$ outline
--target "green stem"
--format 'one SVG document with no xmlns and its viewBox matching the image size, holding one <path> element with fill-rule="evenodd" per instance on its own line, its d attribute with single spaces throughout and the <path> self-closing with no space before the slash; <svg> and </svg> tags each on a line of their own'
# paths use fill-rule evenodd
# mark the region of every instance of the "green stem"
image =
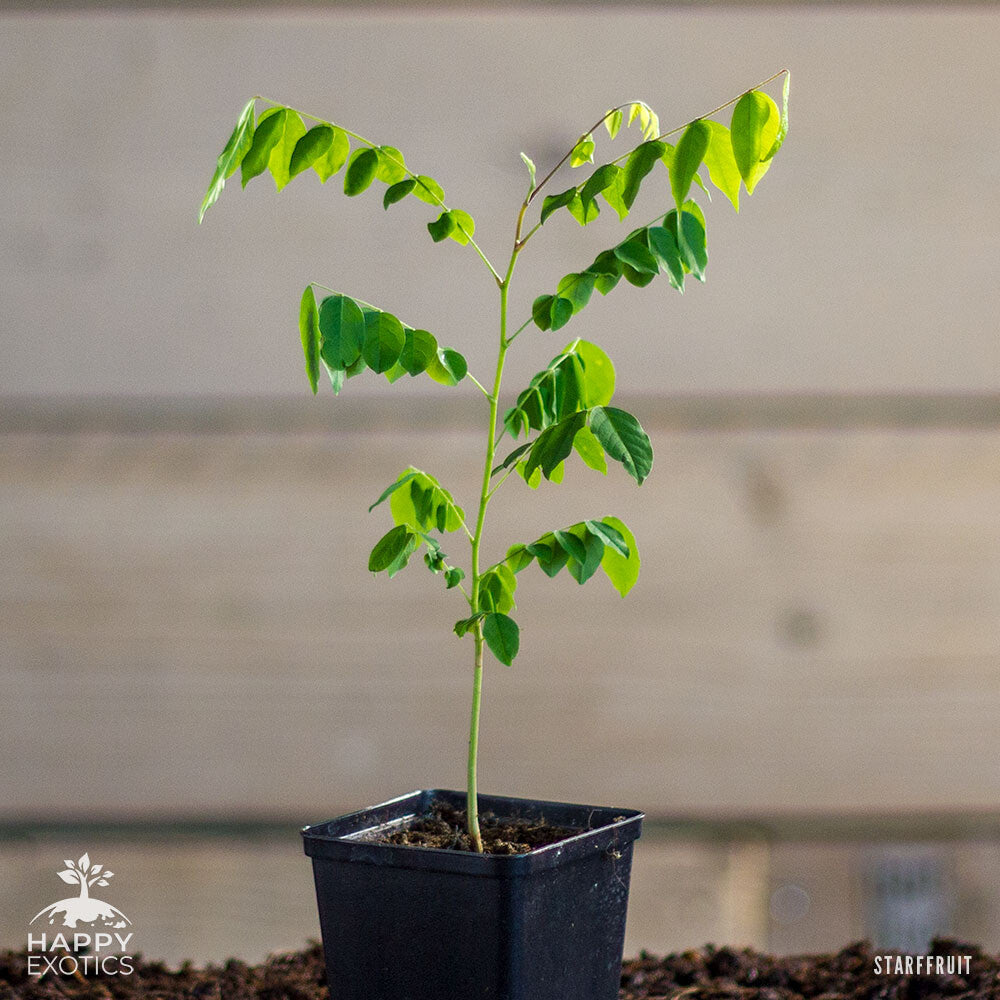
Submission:
<svg viewBox="0 0 1000 1000">
<path fill-rule="evenodd" d="M 499 283 L 500 301 L 499 347 L 493 388 L 489 396 L 489 422 L 485 460 L 476 527 L 471 544 L 471 609 L 474 616 L 482 611 L 479 602 L 481 575 L 480 570 L 480 553 L 487 507 L 491 496 L 490 485 L 495 456 L 498 407 L 506 354 L 508 348 L 507 331 L 508 292 L 519 249 L 516 238 L 506 273 Z M 473 628 L 475 658 L 474 663 L 473 697 L 471 710 L 467 772 L 467 828 L 474 850 L 482 854 L 483 847 L 478 814 L 478 747 L 483 671 L 483 632 L 481 619 Z M 523 215 L 523 208 L 518 220 L 518 236 Z"/>
</svg>

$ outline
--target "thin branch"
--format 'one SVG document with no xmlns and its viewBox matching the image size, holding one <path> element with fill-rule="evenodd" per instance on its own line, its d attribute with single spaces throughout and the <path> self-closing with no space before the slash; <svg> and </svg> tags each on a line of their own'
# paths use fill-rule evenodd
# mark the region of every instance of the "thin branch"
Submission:
<svg viewBox="0 0 1000 1000">
<path fill-rule="evenodd" d="M 470 379 L 480 390 L 487 399 L 490 399 L 490 394 L 480 382 L 468 371 L 466 377 Z"/>
</svg>

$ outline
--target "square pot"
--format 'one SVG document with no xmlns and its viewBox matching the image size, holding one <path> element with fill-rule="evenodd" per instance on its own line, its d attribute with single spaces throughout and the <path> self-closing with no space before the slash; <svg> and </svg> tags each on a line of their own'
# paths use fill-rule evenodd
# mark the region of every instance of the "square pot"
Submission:
<svg viewBox="0 0 1000 1000">
<path fill-rule="evenodd" d="M 638 811 L 480 795 L 480 810 L 505 818 L 545 819 L 550 824 L 579 829 L 581 833 L 526 854 L 504 856 L 370 842 L 371 835 L 429 813 L 435 800 L 463 810 L 466 793 L 430 788 L 303 830 L 305 853 L 312 858 L 331 1000 L 615 1000 L 618 996 L 633 842 L 640 834 L 643 814 Z"/>
</svg>

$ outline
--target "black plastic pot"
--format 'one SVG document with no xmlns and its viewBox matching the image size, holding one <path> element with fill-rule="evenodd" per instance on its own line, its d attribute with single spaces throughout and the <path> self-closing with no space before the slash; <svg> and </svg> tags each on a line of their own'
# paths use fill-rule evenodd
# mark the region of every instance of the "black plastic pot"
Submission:
<svg viewBox="0 0 1000 1000">
<path fill-rule="evenodd" d="M 312 858 L 331 1000 L 615 1000 L 618 996 L 633 842 L 640 834 L 643 814 L 635 811 L 480 795 L 480 810 L 506 818 L 523 817 L 581 830 L 580 834 L 527 854 L 504 856 L 371 843 L 372 833 L 428 813 L 435 799 L 464 809 L 465 792 L 425 789 L 302 831 L 305 853 Z"/>
</svg>

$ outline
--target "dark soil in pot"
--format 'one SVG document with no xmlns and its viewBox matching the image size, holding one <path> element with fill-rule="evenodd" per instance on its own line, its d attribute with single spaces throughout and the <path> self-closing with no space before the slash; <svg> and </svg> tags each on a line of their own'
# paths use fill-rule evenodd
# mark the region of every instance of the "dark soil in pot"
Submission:
<svg viewBox="0 0 1000 1000">
<path fill-rule="evenodd" d="M 466 811 L 442 801 L 433 802 L 431 814 L 413 821 L 405 827 L 388 834 L 379 834 L 371 838 L 374 842 L 467 851 L 474 850 L 466 829 Z M 536 848 L 543 847 L 575 835 L 580 830 L 549 824 L 543 817 L 536 821 L 500 818 L 490 812 L 480 816 L 480 832 L 483 840 L 484 854 L 511 855 L 527 853 Z"/>
<path fill-rule="evenodd" d="M 930 952 L 943 956 L 971 956 L 970 972 L 965 975 L 875 975 L 875 950 L 867 943 L 855 943 L 833 954 L 777 957 L 745 949 L 718 948 L 711 946 L 659 958 L 645 955 L 623 964 L 620 1000 L 832 1000 L 921 1000 L 935 998 L 974 1000 L 1000 997 L 1000 957 L 983 954 L 979 948 L 947 940 L 936 940 Z M 161 963 L 149 963 L 136 958 L 136 970 L 131 976 L 62 977 L 28 978 L 25 952 L 0 952 L 0 1000 L 196 1000 L 328 1000 L 321 947 L 315 943 L 303 951 L 269 958 L 265 963 L 253 967 L 233 959 L 220 966 L 197 967 L 185 964 L 173 971 Z"/>
</svg>

